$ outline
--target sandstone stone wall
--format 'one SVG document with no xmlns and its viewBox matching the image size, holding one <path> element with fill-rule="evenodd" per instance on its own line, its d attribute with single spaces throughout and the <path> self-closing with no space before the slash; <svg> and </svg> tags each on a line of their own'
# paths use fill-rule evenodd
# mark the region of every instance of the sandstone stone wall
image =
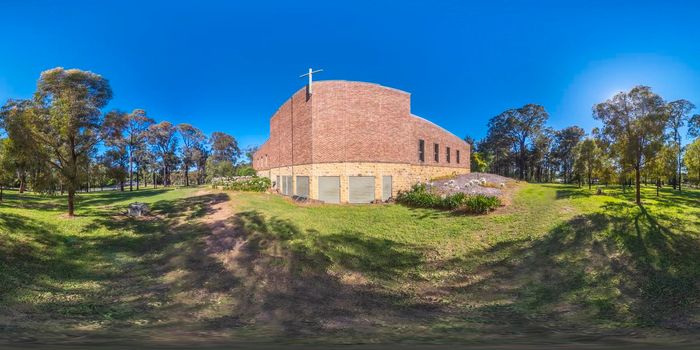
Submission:
<svg viewBox="0 0 700 350">
<path fill-rule="evenodd" d="M 258 176 L 269 177 L 272 182 L 276 182 L 277 176 L 293 176 L 293 188 L 296 189 L 296 176 L 309 176 L 309 198 L 318 199 L 318 176 L 340 176 L 340 199 L 342 203 L 348 202 L 348 177 L 353 176 L 375 176 L 375 199 L 382 199 L 382 176 L 392 176 L 392 197 L 396 196 L 400 190 L 408 190 L 414 184 L 418 182 L 427 182 L 434 178 L 451 175 L 468 174 L 470 169 L 401 164 L 399 163 L 353 162 L 338 163 L 308 164 L 304 165 L 289 166 L 257 171 Z"/>
</svg>

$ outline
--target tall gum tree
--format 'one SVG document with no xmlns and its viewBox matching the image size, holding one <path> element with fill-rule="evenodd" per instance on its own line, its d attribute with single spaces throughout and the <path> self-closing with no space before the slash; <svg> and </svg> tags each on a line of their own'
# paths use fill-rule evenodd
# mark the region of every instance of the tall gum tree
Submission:
<svg viewBox="0 0 700 350">
<path fill-rule="evenodd" d="M 185 186 L 189 186 L 189 168 L 195 163 L 199 152 L 198 151 L 207 138 L 200 130 L 191 125 L 186 123 L 182 123 L 177 126 L 177 129 L 182 139 L 182 145 L 181 150 L 185 181 Z"/>
<path fill-rule="evenodd" d="M 80 166 L 83 157 L 87 157 L 100 140 L 103 122 L 101 109 L 108 103 L 112 96 L 112 91 L 107 80 L 97 74 L 87 71 L 59 67 L 42 72 L 38 82 L 34 100 L 35 107 L 30 115 L 31 120 L 28 124 L 28 128 L 36 147 L 41 148 L 49 164 L 60 174 L 68 194 L 68 216 L 74 216 L 75 202 L 75 192 L 79 188 L 81 179 Z"/>
<path fill-rule="evenodd" d="M 690 120 L 689 115 L 691 111 L 695 108 L 694 104 L 686 100 L 682 99 L 680 100 L 673 101 L 668 104 L 669 122 L 668 124 L 670 136 L 673 142 L 673 146 L 675 154 L 675 159 L 674 182 L 673 186 L 678 188 L 681 192 L 682 180 L 682 155 L 683 151 L 682 144 L 682 135 L 680 129 Z"/>
<path fill-rule="evenodd" d="M 652 92 L 651 88 L 646 86 L 636 86 L 628 92 L 620 92 L 608 100 L 593 106 L 593 116 L 604 124 L 600 134 L 610 145 L 621 165 L 627 165 L 635 172 L 635 202 L 641 206 L 640 177 L 641 170 L 649 160 L 655 157 L 664 144 L 664 133 L 669 119 L 666 105 L 660 96 Z"/>
</svg>

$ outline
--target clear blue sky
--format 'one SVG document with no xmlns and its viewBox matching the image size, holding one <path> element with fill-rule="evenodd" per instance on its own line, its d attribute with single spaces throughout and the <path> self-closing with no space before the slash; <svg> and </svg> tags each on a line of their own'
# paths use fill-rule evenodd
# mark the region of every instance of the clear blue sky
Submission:
<svg viewBox="0 0 700 350">
<path fill-rule="evenodd" d="M 109 107 L 127 110 L 144 107 L 154 119 L 192 123 L 208 133 L 219 130 L 234 134 L 243 145 L 261 144 L 268 136 L 268 119 L 281 103 L 306 82 L 297 77 L 311 67 L 324 69 L 318 79 L 342 79 L 374 82 L 411 92 L 413 113 L 431 120 L 461 137 L 468 134 L 480 139 L 485 133 L 487 120 L 503 110 L 529 103 L 542 103 L 551 114 L 550 125 L 558 129 L 575 123 L 589 130 L 596 125 L 590 114 L 592 105 L 636 84 L 650 85 L 667 100 L 686 98 L 700 105 L 700 8 L 692 2 L 658 1 L 480 1 L 292 1 L 285 3 L 257 1 L 162 1 L 1 1 L 0 6 L 0 103 L 11 97 L 29 98 L 41 71 L 58 66 L 95 71 L 110 80 L 115 95 Z"/>
</svg>

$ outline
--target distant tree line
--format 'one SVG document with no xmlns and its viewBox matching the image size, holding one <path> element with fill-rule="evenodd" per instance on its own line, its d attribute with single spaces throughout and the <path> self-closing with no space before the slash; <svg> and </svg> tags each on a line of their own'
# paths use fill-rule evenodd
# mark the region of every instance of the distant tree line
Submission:
<svg viewBox="0 0 700 350">
<path fill-rule="evenodd" d="M 131 113 L 115 110 L 103 113 L 102 109 L 111 101 L 112 91 L 108 81 L 95 73 L 73 69 L 54 68 L 43 72 L 38 81 L 36 91 L 31 99 L 9 99 L 0 110 L 0 127 L 4 133 L 0 143 L 0 201 L 4 188 L 15 187 L 22 193 L 29 190 L 49 194 L 67 194 L 69 216 L 74 215 L 76 192 L 114 186 L 123 192 L 128 185 L 129 192 L 144 187 L 202 184 L 213 177 L 254 174 L 249 159 L 245 159 L 236 139 L 232 136 L 222 132 L 215 132 L 208 136 L 192 125 L 186 123 L 175 125 L 167 121 L 156 122 L 142 109 L 134 109 Z"/>
<path fill-rule="evenodd" d="M 579 185 L 597 183 L 606 186 L 613 183 L 620 184 L 624 190 L 634 185 L 636 203 L 641 204 L 640 185 L 650 183 L 660 187 L 667 184 L 680 191 L 683 183 L 692 183 L 700 186 L 700 115 L 690 115 L 696 106 L 686 100 L 666 101 L 646 86 L 637 86 L 626 92 L 620 92 L 608 100 L 594 105 L 592 111 L 593 117 L 602 122 L 602 127 L 594 129 L 588 135 L 581 127 L 572 126 L 559 130 L 546 126 L 549 116 L 544 107 L 534 104 L 528 104 L 519 108 L 509 109 L 490 119 L 487 134 L 482 140 L 476 141 L 468 137 L 464 139 L 472 145 L 471 166 L 473 172 L 489 172 L 533 182 L 554 182 L 575 183 Z M 682 130 L 686 125 L 688 137 L 695 138 L 684 148 Z"/>
</svg>

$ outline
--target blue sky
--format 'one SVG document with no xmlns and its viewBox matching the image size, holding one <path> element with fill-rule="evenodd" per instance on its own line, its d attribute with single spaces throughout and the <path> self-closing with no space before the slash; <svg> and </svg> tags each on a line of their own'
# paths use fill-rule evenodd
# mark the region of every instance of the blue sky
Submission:
<svg viewBox="0 0 700 350">
<path fill-rule="evenodd" d="M 95 71 L 109 79 L 115 94 L 108 108 L 127 110 L 144 107 L 154 119 L 192 123 L 208 133 L 219 130 L 235 135 L 243 145 L 261 144 L 268 136 L 268 117 L 306 81 L 297 77 L 311 67 L 325 69 L 317 78 L 369 81 L 411 92 L 413 113 L 434 121 L 459 136 L 484 137 L 487 120 L 503 110 L 529 103 L 541 103 L 551 114 L 550 125 L 556 128 L 577 124 L 589 131 L 596 123 L 591 116 L 592 105 L 636 84 L 650 85 L 667 100 L 685 98 L 700 105 L 700 6 L 690 1 L 580 1 L 316 1 L 271 2 L 259 1 L 132 1 L 0 1 L 0 100 L 31 97 L 41 71 L 58 66 Z"/>
</svg>

